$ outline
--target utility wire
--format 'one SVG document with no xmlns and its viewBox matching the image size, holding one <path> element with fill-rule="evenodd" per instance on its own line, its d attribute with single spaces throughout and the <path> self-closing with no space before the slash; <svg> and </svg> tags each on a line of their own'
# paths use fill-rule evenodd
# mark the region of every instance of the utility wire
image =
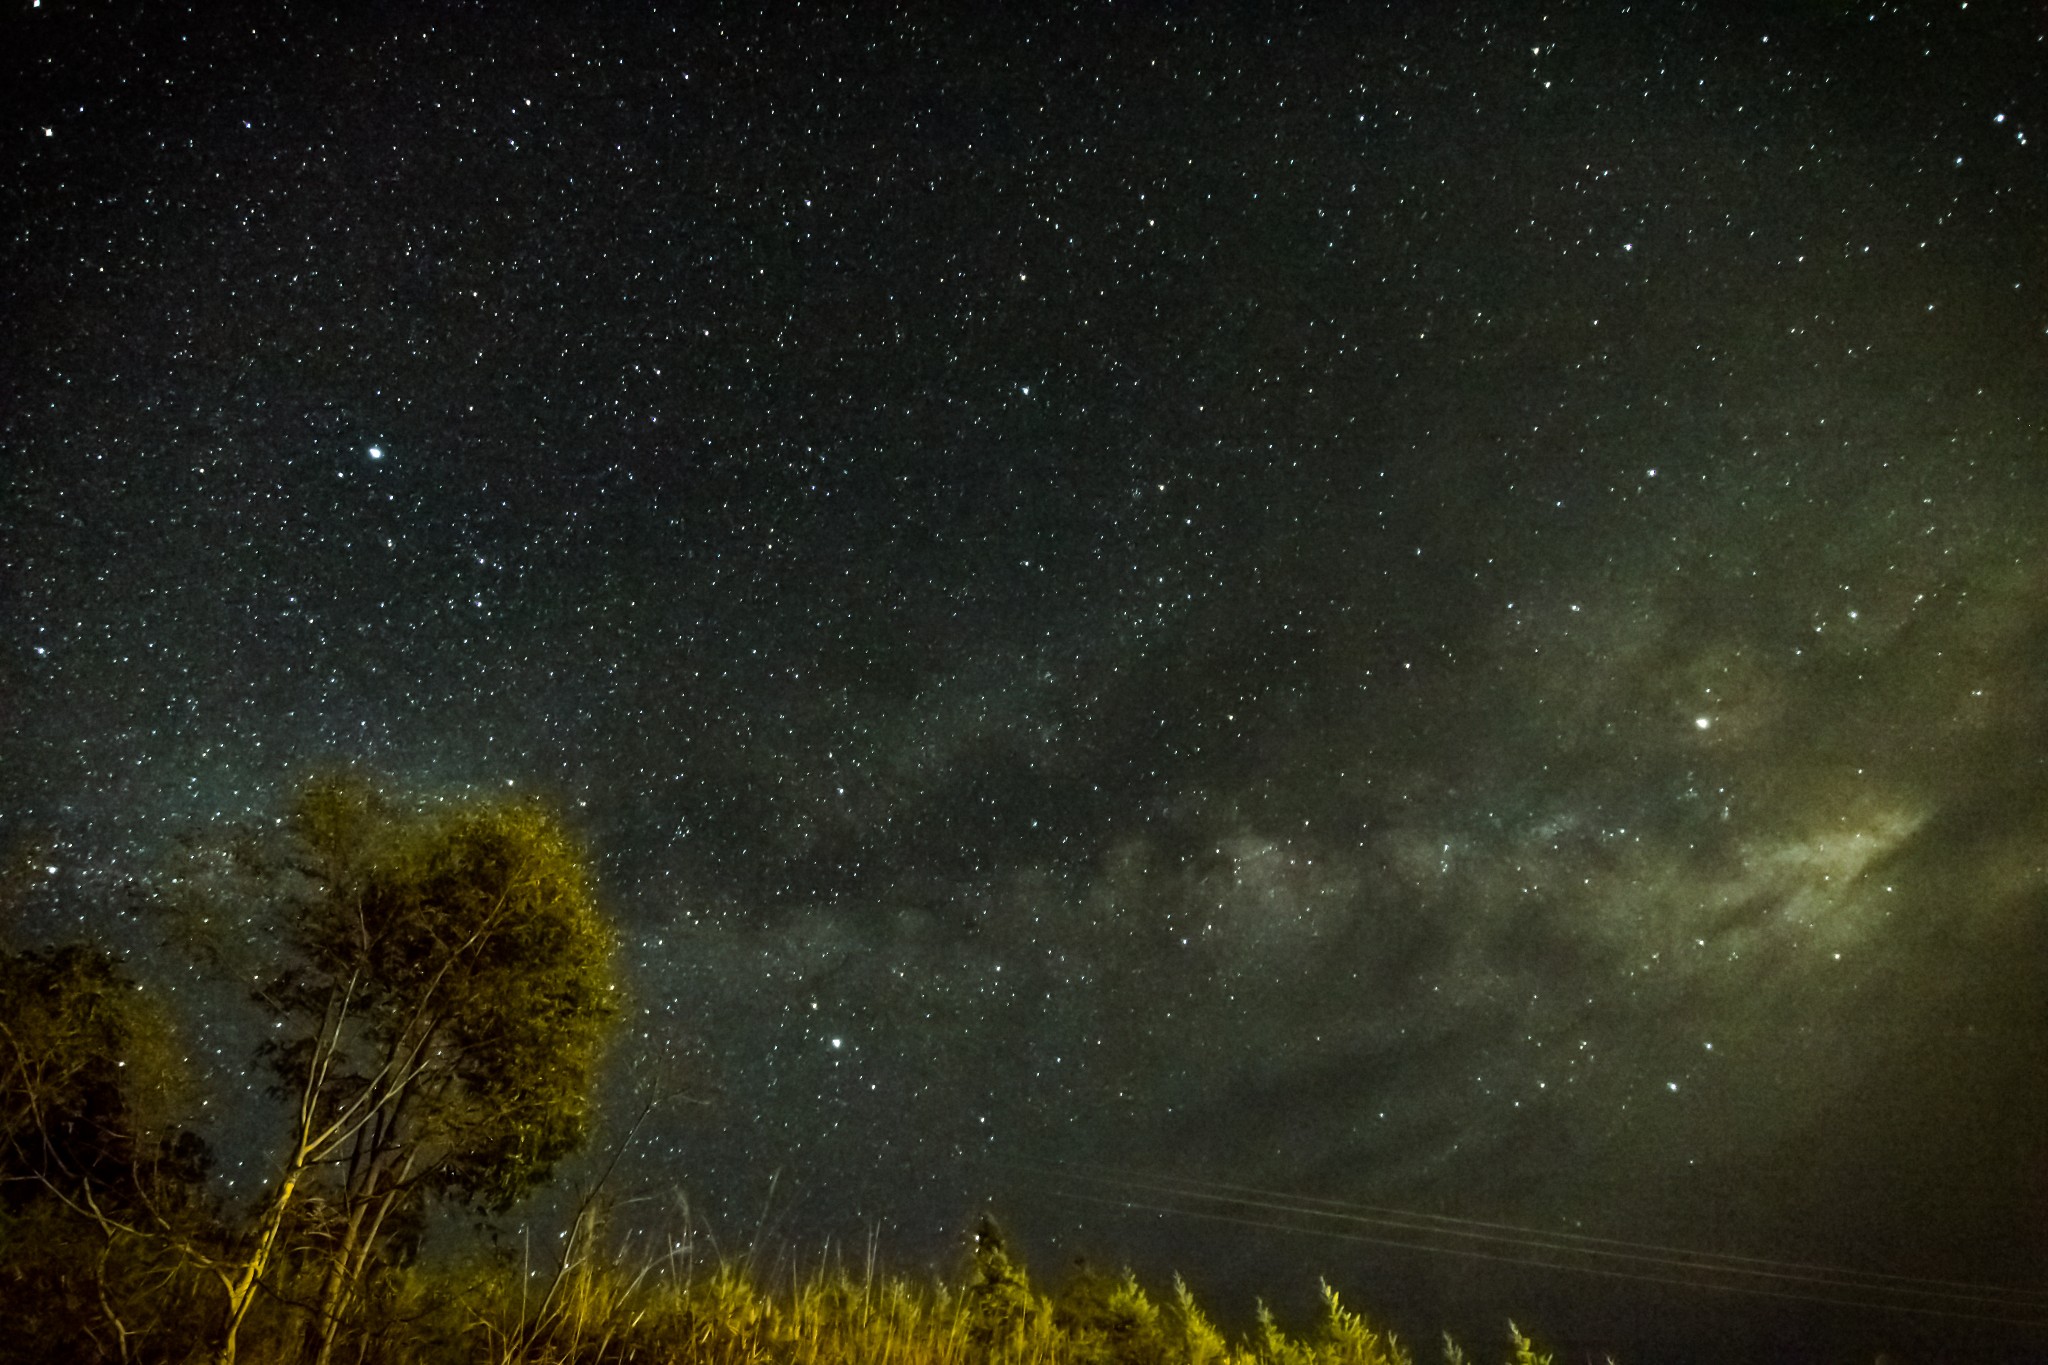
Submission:
<svg viewBox="0 0 2048 1365">
<path fill-rule="evenodd" d="M 2037 1291 L 1702 1251 L 1579 1234 L 1549 1232 L 1510 1224 L 1283 1194 L 1228 1183 L 1161 1177 L 1103 1167 L 1109 1174 L 1050 1164 L 1012 1161 L 1003 1164 L 1100 1188 L 1098 1192 L 1054 1190 L 1058 1196 L 1082 1202 L 1443 1255 L 1720 1292 L 2032 1327 L 2048 1327 L 2048 1317 L 2001 1317 L 2000 1313 L 2048 1313 L 2048 1297 Z M 1419 1241 L 1413 1238 L 1452 1237 L 1498 1244 L 1523 1256 Z M 1410 1234 L 1408 1238 L 1376 1236 L 1301 1221 L 1302 1217 Z M 1906 1295 L 1981 1304 L 1988 1312 L 1897 1301 Z M 1621 1269 L 1555 1259 L 1574 1256 L 1602 1258 L 1641 1268 Z M 1230 1212 L 1156 1200 L 1205 1201 L 1244 1211 Z M 1864 1297 L 1848 1298 L 1813 1291 L 1830 1290 Z M 1728 1282 L 1711 1276 L 1740 1277 L 1752 1283 Z M 1771 1288 L 1770 1281 L 1797 1287 Z"/>
<path fill-rule="evenodd" d="M 1090 1168 L 1018 1162 L 1041 1171 L 1096 1184 L 1143 1189 L 1156 1194 L 1240 1204 L 1318 1217 L 1482 1240 L 1508 1242 L 1578 1254 L 1853 1287 L 2000 1303 L 2012 1300 L 2048 1307 L 2048 1291 L 1921 1277 L 1804 1262 L 1764 1258 L 1559 1231 L 1265 1190 L 1233 1183 L 1154 1174 L 1107 1167 Z"/>
<path fill-rule="evenodd" d="M 1749 1285 L 1721 1284 L 1706 1280 L 1568 1264 L 1481 1251 L 1409 1242 L 1330 1229 L 1320 1229 L 1282 1222 L 1109 1197 L 1059 1191 L 1062 1198 L 1134 1211 L 1145 1211 L 1261 1229 L 1301 1233 L 1337 1240 L 1497 1263 L 1565 1271 L 1604 1278 L 1665 1285 L 1722 1293 L 2034 1328 L 2048 1327 L 2048 1318 L 2016 1318 L 1876 1300 L 1837 1297 Z"/>
</svg>

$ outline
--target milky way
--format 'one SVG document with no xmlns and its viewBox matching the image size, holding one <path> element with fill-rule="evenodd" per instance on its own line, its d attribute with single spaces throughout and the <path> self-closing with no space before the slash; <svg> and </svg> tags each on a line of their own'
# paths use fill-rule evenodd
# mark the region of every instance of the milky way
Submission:
<svg viewBox="0 0 2048 1365">
<path fill-rule="evenodd" d="M 545 15 L 540 7 L 432 8 L 380 22 L 153 6 L 119 18 L 45 5 L 13 20 L 9 161 L 0 823 L 28 884 L 23 933 L 145 939 L 117 886 L 152 873 L 179 832 L 276 816 L 306 771 L 356 762 L 423 793 L 540 792 L 591 849 L 639 1004 L 608 1090 L 615 1115 L 650 1075 L 691 1089 L 638 1133 L 625 1167 L 743 1242 L 767 1198 L 775 1236 L 808 1248 L 876 1228 L 901 1262 L 947 1264 L 984 1203 L 1015 1222 L 1048 1271 L 1072 1250 L 1183 1272 L 1225 1312 L 1304 1298 L 1319 1273 L 1413 1331 L 1519 1316 L 1656 1354 L 1664 1333 L 1855 1334 L 1855 1314 L 1468 1262 L 1089 1204 L 1026 1162 L 1087 1163 L 1588 1233 L 1925 1276 L 2039 1285 L 2048 1268 L 2048 307 L 2043 306 L 2047 29 L 2027 6 L 1322 7 L 1243 19 L 1212 5 L 995 14 Z M 222 1108 L 248 1080 L 241 1026 L 215 1018 L 189 1040 Z M 1889 1325 L 1954 1341 L 1968 1322 Z M 246 1190 L 260 1149 L 223 1168 Z"/>
</svg>

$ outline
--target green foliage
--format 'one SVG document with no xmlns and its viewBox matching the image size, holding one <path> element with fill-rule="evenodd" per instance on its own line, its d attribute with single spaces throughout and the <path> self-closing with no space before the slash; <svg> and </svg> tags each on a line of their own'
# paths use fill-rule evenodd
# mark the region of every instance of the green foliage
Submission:
<svg viewBox="0 0 2048 1365">
<path fill-rule="evenodd" d="M 1131 1273 L 1110 1277 L 1084 1264 L 1078 1264 L 1074 1274 L 1053 1303 L 1053 1324 L 1073 1342 L 1078 1358 L 1094 1365 L 1162 1365 L 1168 1358 L 1169 1347 L 1164 1316 L 1145 1294 Z"/>
<path fill-rule="evenodd" d="M 1185 1284 L 1177 1279 L 1166 1306 L 1154 1305 L 1130 1272 L 1110 1276 L 1083 1266 L 1051 1299 L 1039 1295 L 991 1220 L 978 1225 L 967 1280 L 960 1288 L 873 1275 L 857 1278 L 829 1264 L 770 1293 L 738 1266 L 724 1263 L 702 1272 L 671 1257 L 637 1261 L 629 1244 L 601 1255 L 593 1223 L 578 1224 L 548 1289 L 535 1290 L 529 1273 L 491 1280 L 462 1309 L 487 1347 L 480 1359 L 494 1363 L 667 1361 L 695 1365 L 855 1365 L 1084 1365 L 1141 1360 L 1162 1365 L 1410 1365 L 1408 1353 L 1325 1289 L 1323 1317 L 1313 1334 L 1291 1338 L 1262 1305 L 1251 1337 L 1233 1348 L 1205 1317 Z"/>
<path fill-rule="evenodd" d="M 1228 1343 L 1199 1308 L 1190 1289 L 1180 1277 L 1174 1278 L 1174 1303 L 1169 1311 L 1170 1339 L 1177 1359 L 1192 1365 L 1219 1365 L 1229 1357 Z"/>
<path fill-rule="evenodd" d="M 1538 1353 L 1531 1339 L 1525 1336 L 1511 1320 L 1508 1325 L 1509 1338 L 1514 1350 L 1513 1365 L 1552 1365 L 1552 1357 L 1546 1353 Z"/>
<path fill-rule="evenodd" d="M 67 1355 L 135 1358 L 141 1341 L 131 1282 L 154 1275 L 157 1304 L 218 1303 L 211 1330 L 186 1321 L 186 1344 L 211 1339 L 215 1359 L 231 1363 L 242 1350 L 329 1361 L 345 1328 L 359 1357 L 413 1280 L 403 1274 L 435 1200 L 503 1212 L 588 1139 L 595 1072 L 619 1007 L 611 935 L 594 902 L 580 853 L 549 814 L 527 802 L 483 802 L 431 812 L 401 810 L 363 780 L 341 774 L 309 782 L 293 805 L 283 847 L 238 829 L 213 842 L 194 840 L 163 894 L 204 961 L 250 981 L 274 1023 L 262 1052 L 290 1116 L 271 1182 L 241 1219 L 210 1218 L 193 1196 L 204 1174 L 205 1149 L 166 1123 L 173 1086 L 161 1043 L 170 1035 L 111 957 L 80 947 L 0 954 L 0 1285 L 16 1310 L 8 1322 L 35 1321 L 37 1295 L 82 1326 Z"/>
<path fill-rule="evenodd" d="M 211 1229 L 196 1196 L 209 1162 L 203 1143 L 169 1123 L 180 1086 L 164 1028 L 114 959 L 94 949 L 74 945 L 0 954 L 0 1361 L 135 1357 L 166 1344 L 195 1322 L 197 1291 L 176 1248 L 178 1238 L 203 1238 Z"/>
<path fill-rule="evenodd" d="M 426 1211 L 436 1201 L 501 1212 L 546 1179 L 589 1136 L 593 1076 L 619 1010 L 611 935 L 592 897 L 581 854 L 543 809 L 516 801 L 408 812 L 353 777 L 313 781 L 294 803 L 283 851 L 239 835 L 214 865 L 220 877 L 183 879 L 174 890 L 187 916 L 269 949 L 256 997 L 276 1026 L 262 1053 L 291 1116 L 270 1186 L 234 1219 L 199 1198 L 206 1150 L 172 1124 L 178 1087 L 164 1025 L 114 959 L 83 947 L 0 953 L 0 1362 L 59 1359 L 135 1364 L 196 1358 L 375 1365 L 605 1365 L 644 1360 L 729 1365 L 1413 1365 L 1402 1345 L 1324 1286 L 1322 1317 L 1308 1334 L 1291 1336 L 1262 1303 L 1246 1340 L 1227 1340 L 1176 1277 L 1171 1298 L 1156 1303 L 1129 1271 L 1109 1275 L 1082 1264 L 1054 1296 L 1041 1295 L 992 1218 L 979 1220 L 964 1283 L 921 1283 L 821 1267 L 808 1279 L 755 1280 L 750 1264 L 698 1268 L 686 1258 L 603 1248 L 601 1206 L 587 1200 L 548 1267 L 500 1254 L 431 1265 L 416 1257 Z M 1550 1365 L 1512 1323 L 1513 1365 Z M 269 939 L 243 932 L 259 904 L 275 915 Z M 1466 1359 L 1446 1336 L 1449 1365 Z"/>
<path fill-rule="evenodd" d="M 549 814 L 530 803 L 476 803 L 438 814 L 405 814 L 360 778 L 336 774 L 307 784 L 288 821 L 293 855 L 270 874 L 278 884 L 280 962 L 256 995 L 277 1026 L 264 1052 L 293 1116 L 280 1173 L 245 1235 L 233 1269 L 221 1275 L 228 1302 L 220 1361 L 231 1365 L 260 1287 L 296 1263 L 317 1281 L 304 1314 L 317 1365 L 328 1365 L 344 1323 L 413 1255 L 428 1203 L 437 1199 L 502 1212 L 544 1180 L 588 1137 L 591 1089 L 604 1040 L 618 1013 L 610 934 L 591 897 L 580 854 Z"/>
<path fill-rule="evenodd" d="M 1326 1282 L 1322 1285 L 1325 1313 L 1319 1345 L 1320 1359 L 1347 1365 L 1412 1365 L 1412 1359 L 1392 1334 L 1373 1328 L 1364 1316 L 1343 1307 L 1335 1290 Z"/>
<path fill-rule="evenodd" d="M 1261 1300 L 1256 1309 L 1256 1329 L 1251 1344 L 1250 1359 L 1261 1365 L 1320 1365 L 1312 1347 L 1289 1338 L 1279 1326 L 1268 1306 Z"/>
<path fill-rule="evenodd" d="M 590 893 L 580 854 L 546 812 L 524 803 L 476 805 L 441 816 L 402 818 L 366 784 L 330 777 L 308 785 L 291 825 L 303 848 L 307 885 L 286 925 L 287 964 L 261 995 L 285 1029 L 269 1056 L 282 1088 L 304 1087 L 308 1075 L 321 1075 L 318 1114 L 328 1122 L 366 1105 L 384 1107 L 392 1121 L 361 1128 L 355 1151 L 410 1162 L 407 1181 L 420 1191 L 502 1211 L 538 1184 L 588 1137 L 590 1092 L 603 1043 L 619 1009 L 611 966 L 612 940 Z"/>
<path fill-rule="evenodd" d="M 963 1296 L 967 1317 L 968 1338 L 977 1345 L 992 1350 L 1024 1339 L 1050 1317 L 1046 1304 L 1032 1291 L 1025 1269 L 1008 1256 L 1005 1237 L 991 1216 L 984 1215 L 978 1222 L 974 1238 L 972 1276 Z"/>
<path fill-rule="evenodd" d="M 169 1126 L 180 1079 L 167 1047 L 167 1033 L 113 957 L 82 945 L 68 945 L 49 949 L 0 953 L 0 1207 L 18 1214 L 29 1201 L 91 1192 L 114 1208 L 128 1209 L 151 1192 L 167 1193 L 202 1177 L 207 1157 L 197 1138 Z"/>
</svg>

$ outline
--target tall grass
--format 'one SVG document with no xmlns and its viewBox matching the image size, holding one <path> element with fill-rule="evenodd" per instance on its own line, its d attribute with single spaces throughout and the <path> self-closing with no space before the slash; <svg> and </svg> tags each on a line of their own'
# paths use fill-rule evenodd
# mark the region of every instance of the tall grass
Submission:
<svg viewBox="0 0 2048 1365">
<path fill-rule="evenodd" d="M 1318 1321 L 1291 1335 L 1262 1304 L 1252 1333 L 1234 1342 L 1217 1328 L 1177 1276 L 1168 1294 L 1157 1300 L 1129 1272 L 1113 1276 L 1082 1270 L 1056 1294 L 1041 1293 L 984 1221 L 969 1273 L 960 1282 L 922 1281 L 878 1272 L 872 1254 L 859 1270 L 827 1259 L 808 1271 L 758 1275 L 749 1259 L 700 1263 L 688 1248 L 637 1253 L 629 1239 L 602 1251 L 600 1219 L 584 1216 L 549 1273 L 520 1272 L 474 1280 L 452 1296 L 464 1320 L 468 1359 L 491 1365 L 659 1365 L 1230 1365 L 1413 1365 L 1413 1356 L 1395 1336 L 1344 1303 L 1326 1283 Z M 1510 1324 L 1509 1357 L 1515 1365 L 1548 1365 L 1549 1359 Z M 1446 1336 L 1444 1360 L 1460 1365 L 1469 1358 Z"/>
<path fill-rule="evenodd" d="M 543 1256 L 524 1244 L 382 1265 L 371 1275 L 333 1330 L 334 1361 L 363 1365 L 1095 1365 L 1414 1365 L 1409 1349 L 1379 1323 L 1348 1306 L 1327 1285 L 1313 1321 L 1286 1327 L 1261 1304 L 1251 1331 L 1235 1340 L 1217 1327 L 1178 1277 L 1160 1293 L 1130 1275 L 1079 1269 L 1055 1290 L 1042 1292 L 985 1219 L 963 1274 L 923 1279 L 885 1273 L 874 1245 L 856 1267 L 830 1255 L 808 1267 L 753 1256 L 725 1257 L 702 1235 L 658 1242 L 610 1231 L 598 1205 L 586 1204 Z M 65 1228 L 0 1209 L 0 1365 L 61 1359 L 163 1365 L 211 1359 L 220 1338 L 219 1298 L 196 1269 L 134 1247 L 94 1241 L 90 1227 Z M 268 1277 L 240 1336 L 242 1365 L 300 1365 L 318 1352 L 319 1259 L 288 1258 Z M 1511 1325 L 1502 1357 L 1513 1365 L 1548 1365 L 1549 1359 Z M 1446 1336 L 1441 1357 L 1451 1365 L 1474 1361 Z"/>
</svg>

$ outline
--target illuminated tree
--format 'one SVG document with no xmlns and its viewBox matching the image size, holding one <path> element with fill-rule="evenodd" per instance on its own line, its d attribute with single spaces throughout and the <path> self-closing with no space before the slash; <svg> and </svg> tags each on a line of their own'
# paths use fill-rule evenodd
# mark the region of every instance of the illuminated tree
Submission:
<svg viewBox="0 0 2048 1365">
<path fill-rule="evenodd" d="M 403 1257 L 427 1205 L 437 1200 L 502 1211 L 543 1180 L 587 1137 L 594 1067 L 617 1010 L 610 932 L 595 906 L 578 850 L 544 811 L 529 803 L 475 804 L 440 814 L 404 815 L 359 780 L 329 777 L 304 789 L 289 821 L 294 853 L 275 877 L 282 906 L 278 963 L 256 995 L 275 1025 L 264 1056 L 290 1109 L 290 1132 L 273 1181 L 221 1282 L 229 1303 L 219 1359 L 233 1361 L 239 1333 L 260 1288 L 288 1256 L 307 1255 L 320 1269 L 313 1333 L 324 1365 L 355 1297 L 374 1268 Z"/>
<path fill-rule="evenodd" d="M 1034 1326 L 1042 1326 L 1047 1312 L 1044 1302 L 1032 1291 L 1026 1269 L 1008 1255 L 1005 1235 L 990 1215 L 979 1218 L 973 1237 L 973 1272 L 964 1295 L 969 1311 L 969 1338 L 991 1355 L 1023 1340 Z"/>
</svg>

